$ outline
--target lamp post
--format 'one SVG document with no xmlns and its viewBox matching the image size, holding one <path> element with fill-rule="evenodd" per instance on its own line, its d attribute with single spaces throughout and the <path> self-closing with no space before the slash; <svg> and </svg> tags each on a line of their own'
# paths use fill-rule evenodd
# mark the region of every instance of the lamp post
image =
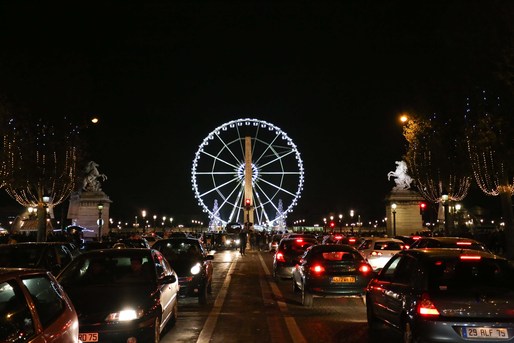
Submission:
<svg viewBox="0 0 514 343">
<path fill-rule="evenodd" d="M 448 206 L 449 198 L 448 193 L 445 191 L 443 191 L 441 196 L 442 204 L 443 202 L 444 214 L 444 232 L 445 236 L 449 236 L 449 210 Z"/>
<path fill-rule="evenodd" d="M 142 210 L 143 225 L 143 229 L 142 232 L 145 233 L 146 229 L 146 225 L 145 218 L 147 213 L 146 210 Z"/>
<path fill-rule="evenodd" d="M 48 204 L 50 201 L 50 197 L 48 196 L 42 196 L 40 201 L 38 202 L 37 211 L 37 225 L 38 229 L 37 234 L 37 241 L 39 242 L 43 242 L 47 240 L 47 224 L 46 220 L 47 216 L 47 208 Z"/>
<path fill-rule="evenodd" d="M 391 205 L 393 217 L 393 237 L 397 236 L 396 235 L 396 211 L 397 205 L 396 203 L 392 203 Z"/>
<path fill-rule="evenodd" d="M 98 209 L 98 222 L 97 220 L 98 228 L 98 239 L 101 243 L 102 239 L 102 230 L 103 222 L 102 215 L 103 207 L 103 203 L 98 203 L 97 207 Z"/>
</svg>

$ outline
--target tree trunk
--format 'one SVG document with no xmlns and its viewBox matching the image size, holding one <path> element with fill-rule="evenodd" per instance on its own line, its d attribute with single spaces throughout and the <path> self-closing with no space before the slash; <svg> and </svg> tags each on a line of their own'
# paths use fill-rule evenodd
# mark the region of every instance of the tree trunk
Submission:
<svg viewBox="0 0 514 343">
<path fill-rule="evenodd" d="M 37 211 L 37 242 L 45 242 L 47 238 L 46 235 L 46 231 L 47 227 L 46 222 L 46 208 L 43 202 L 41 200 L 38 204 Z"/>
<path fill-rule="evenodd" d="M 502 242 L 504 246 L 504 256 L 511 260 L 514 259 L 514 214 L 512 206 L 511 191 L 504 192 L 506 191 L 500 193 L 500 197 L 503 215 L 505 224 L 504 233 L 504 242 Z"/>
</svg>

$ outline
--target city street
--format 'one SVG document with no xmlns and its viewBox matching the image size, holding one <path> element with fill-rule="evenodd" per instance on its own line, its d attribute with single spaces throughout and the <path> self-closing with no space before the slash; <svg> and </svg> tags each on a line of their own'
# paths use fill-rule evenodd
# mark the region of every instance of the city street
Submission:
<svg viewBox="0 0 514 343">
<path fill-rule="evenodd" d="M 247 255 L 241 256 L 234 250 L 214 252 L 214 272 L 213 289 L 206 306 L 199 305 L 196 298 L 180 298 L 179 303 L 179 318 L 176 324 L 162 337 L 161 342 L 295 342 L 356 342 L 401 341 L 399 334 L 385 328 L 379 329 L 374 339 L 368 336 L 365 306 L 361 298 L 315 298 L 313 308 L 302 307 L 299 293 L 293 293 L 291 280 L 282 280 L 277 284 L 271 276 L 272 256 L 268 251 L 247 250 Z"/>
</svg>

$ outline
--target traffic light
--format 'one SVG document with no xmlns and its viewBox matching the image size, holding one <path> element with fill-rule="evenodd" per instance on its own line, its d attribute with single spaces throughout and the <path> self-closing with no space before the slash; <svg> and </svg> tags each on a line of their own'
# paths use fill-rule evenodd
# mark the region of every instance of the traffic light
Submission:
<svg viewBox="0 0 514 343">
<path fill-rule="evenodd" d="M 249 210 L 251 206 L 251 199 L 247 198 L 246 200 L 245 198 L 245 206 L 247 210 Z"/>
<path fill-rule="evenodd" d="M 335 223 L 336 222 L 332 221 L 329 223 L 330 228 L 333 229 L 335 227 Z"/>
<path fill-rule="evenodd" d="M 421 202 L 419 205 L 420 209 L 420 213 L 421 215 L 423 214 L 425 209 L 426 209 L 426 205 L 427 206 L 425 202 Z"/>
</svg>

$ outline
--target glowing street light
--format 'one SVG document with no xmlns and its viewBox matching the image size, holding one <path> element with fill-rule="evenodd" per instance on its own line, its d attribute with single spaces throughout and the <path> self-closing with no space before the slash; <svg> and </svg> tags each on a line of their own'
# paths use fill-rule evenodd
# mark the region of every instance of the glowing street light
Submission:
<svg viewBox="0 0 514 343">
<path fill-rule="evenodd" d="M 393 236 L 396 236 L 396 211 L 397 205 L 396 203 L 392 203 L 391 205 L 393 217 Z"/>
</svg>

